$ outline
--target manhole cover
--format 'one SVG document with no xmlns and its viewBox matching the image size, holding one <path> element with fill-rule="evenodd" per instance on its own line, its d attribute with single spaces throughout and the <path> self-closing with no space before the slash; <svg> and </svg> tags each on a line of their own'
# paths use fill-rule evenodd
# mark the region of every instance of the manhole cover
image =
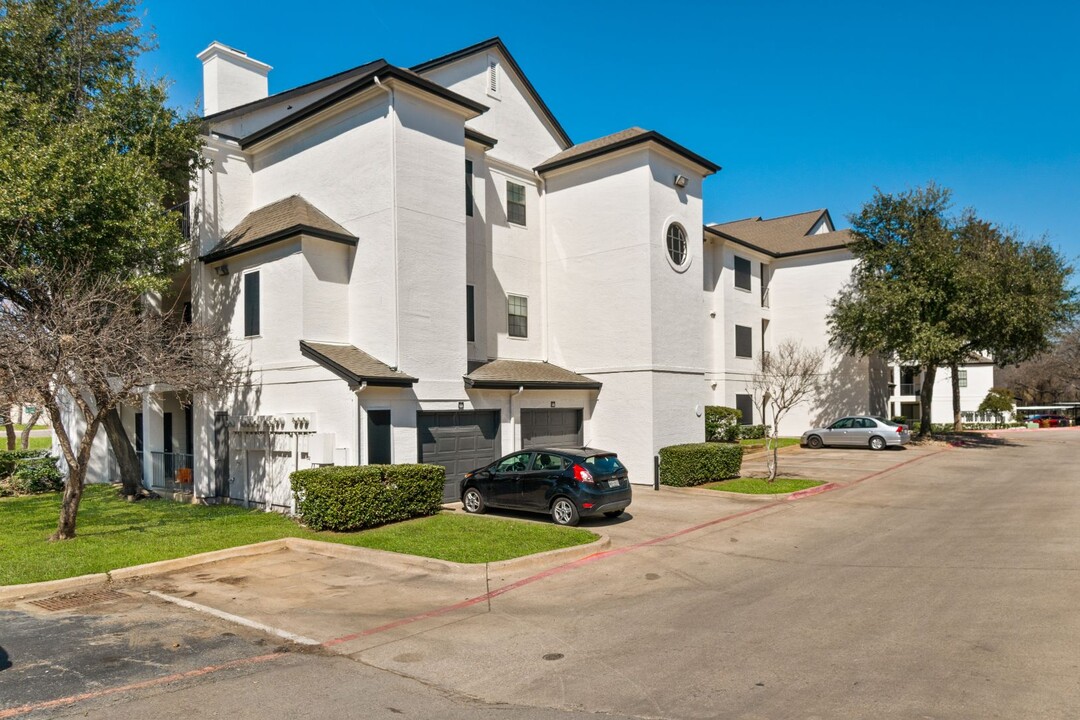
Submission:
<svg viewBox="0 0 1080 720">
<path fill-rule="evenodd" d="M 564 654 L 560 653 L 550 653 L 543 655 L 543 659 L 550 661 L 559 660 L 564 658 Z"/>
<path fill-rule="evenodd" d="M 125 599 L 127 595 L 114 590 L 97 590 L 86 592 L 70 593 L 39 600 L 31 601 L 29 603 L 50 611 L 57 611 L 86 606 L 101 602 Z"/>
</svg>

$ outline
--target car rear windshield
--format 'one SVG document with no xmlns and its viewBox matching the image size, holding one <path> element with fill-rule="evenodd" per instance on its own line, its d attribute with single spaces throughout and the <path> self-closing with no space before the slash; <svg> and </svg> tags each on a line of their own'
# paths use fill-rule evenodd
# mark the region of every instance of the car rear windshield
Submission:
<svg viewBox="0 0 1080 720">
<path fill-rule="evenodd" d="M 893 427 L 899 427 L 900 424 L 887 419 L 875 416 L 873 419 L 888 426 Z"/>
<path fill-rule="evenodd" d="M 612 454 L 606 455 L 598 455 L 584 458 L 584 463 L 587 469 L 595 475 L 609 475 L 625 469 L 618 459 L 616 455 Z"/>
</svg>

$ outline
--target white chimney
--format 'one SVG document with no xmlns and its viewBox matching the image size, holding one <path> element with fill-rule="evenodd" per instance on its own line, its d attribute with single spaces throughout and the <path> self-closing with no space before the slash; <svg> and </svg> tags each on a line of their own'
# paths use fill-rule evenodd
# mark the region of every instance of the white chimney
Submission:
<svg viewBox="0 0 1080 720">
<path fill-rule="evenodd" d="M 196 57 L 203 62 L 203 79 L 204 113 L 209 115 L 236 107 L 268 96 L 268 76 L 271 66 L 253 59 L 243 52 L 215 41 Z"/>
</svg>

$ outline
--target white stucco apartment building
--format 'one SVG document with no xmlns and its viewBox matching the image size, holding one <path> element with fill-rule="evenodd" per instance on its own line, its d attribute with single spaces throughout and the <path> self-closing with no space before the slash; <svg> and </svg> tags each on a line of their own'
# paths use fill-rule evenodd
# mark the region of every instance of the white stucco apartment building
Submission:
<svg viewBox="0 0 1080 720">
<path fill-rule="evenodd" d="M 193 254 L 190 274 L 176 279 L 175 296 L 196 318 L 227 327 L 246 363 L 246 380 L 224 396 L 147 395 L 141 408 L 125 408 L 122 417 L 143 458 L 146 483 L 167 489 L 190 477 L 193 494 L 286 509 L 290 504 L 288 472 L 315 464 L 435 461 L 448 467 L 448 498 L 461 472 L 528 445 L 588 445 L 618 452 L 639 484 L 652 482 L 652 458 L 661 446 L 702 440 L 704 405 L 739 406 L 754 423 L 762 421 L 747 394 L 755 356 L 787 338 L 826 348 L 828 303 L 850 276 L 849 236 L 822 210 L 785 217 L 705 225 L 701 184 L 720 167 L 659 133 L 635 128 L 574 145 L 501 41 L 496 38 L 407 69 L 380 60 L 274 95 L 268 95 L 268 66 L 217 42 L 203 51 L 206 165 L 191 195 Z M 789 435 L 844 414 L 888 411 L 890 374 L 886 364 L 830 353 L 823 374 L 823 393 L 791 414 L 780 431 Z M 109 477 L 108 450 L 102 436 L 90 477 Z"/>
</svg>

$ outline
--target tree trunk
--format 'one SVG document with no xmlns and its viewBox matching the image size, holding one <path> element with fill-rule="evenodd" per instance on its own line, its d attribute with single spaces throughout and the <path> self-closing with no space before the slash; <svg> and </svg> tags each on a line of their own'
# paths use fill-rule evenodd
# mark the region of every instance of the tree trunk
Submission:
<svg viewBox="0 0 1080 720">
<path fill-rule="evenodd" d="M 7 450 L 12 451 L 16 450 L 17 444 L 17 437 L 13 419 L 8 415 L 4 415 L 4 423 L 6 434 L 7 446 Z"/>
<path fill-rule="evenodd" d="M 106 414 L 103 424 L 119 468 L 123 487 L 122 495 L 139 497 L 143 492 L 141 463 L 121 421 L 118 410 L 114 409 Z"/>
<path fill-rule="evenodd" d="M 960 398 L 959 369 L 958 364 L 954 363 L 950 365 L 953 418 L 953 430 L 960 433 L 963 429 L 963 423 L 961 411 Z"/>
<path fill-rule="evenodd" d="M 931 408 L 933 396 L 933 390 L 936 377 L 937 365 L 928 365 L 924 369 L 920 395 L 920 426 L 918 437 L 922 439 L 931 437 Z"/>
<path fill-rule="evenodd" d="M 50 536 L 49 541 L 67 540 L 75 537 L 77 513 L 83 491 L 86 468 L 85 462 L 77 468 L 69 466 L 69 477 L 65 485 L 57 530 Z"/>
<path fill-rule="evenodd" d="M 28 449 L 31 433 L 38 420 L 40 419 L 42 412 L 40 408 L 36 408 L 29 418 L 25 421 L 24 428 L 21 434 L 20 441 L 21 448 L 25 450 Z"/>
</svg>

